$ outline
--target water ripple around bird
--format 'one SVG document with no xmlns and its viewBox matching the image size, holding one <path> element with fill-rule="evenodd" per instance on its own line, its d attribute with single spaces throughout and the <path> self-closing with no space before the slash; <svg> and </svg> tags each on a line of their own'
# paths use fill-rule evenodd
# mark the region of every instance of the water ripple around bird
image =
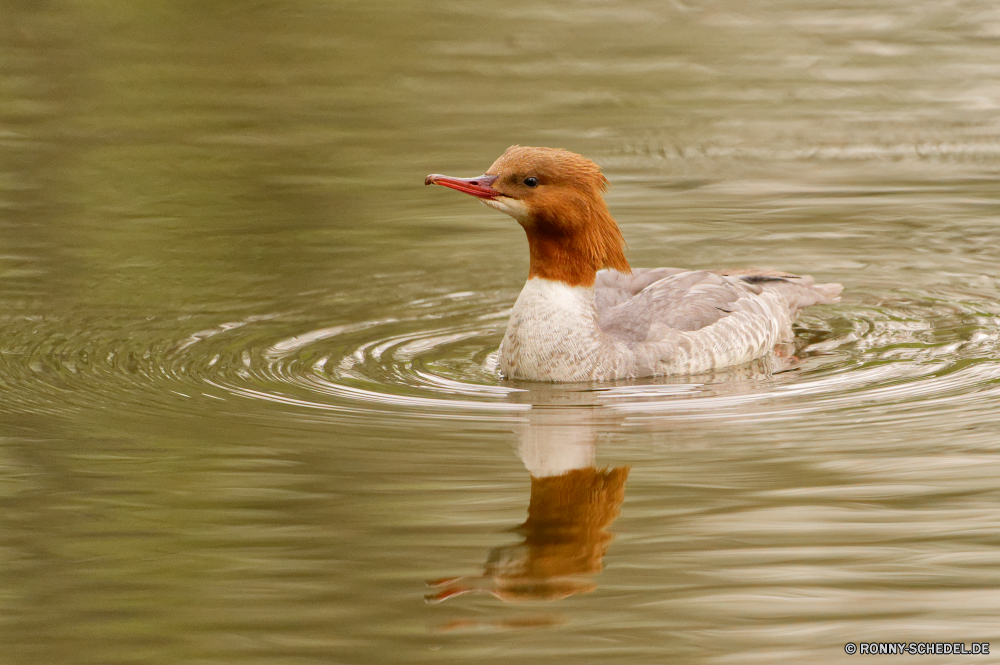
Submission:
<svg viewBox="0 0 1000 665">
<path fill-rule="evenodd" d="M 37 317 L 11 320 L 0 356 L 0 381 L 9 388 L 3 409 L 53 412 L 111 404 L 141 409 L 164 408 L 177 397 L 256 400 L 344 419 L 380 414 L 435 419 L 502 420 L 514 417 L 537 400 L 539 384 L 504 381 L 498 372 L 496 351 L 504 330 L 509 304 L 500 293 L 474 292 L 409 303 L 365 321 L 327 325 L 305 312 L 273 312 L 192 330 L 183 337 L 170 336 L 176 321 L 121 322 L 117 327 L 92 321 L 85 331 L 67 332 L 67 322 Z M 861 291 L 847 294 L 843 303 L 808 310 L 796 324 L 796 342 L 755 363 L 708 375 L 572 385 L 561 387 L 628 419 L 702 419 L 725 415 L 759 419 L 792 419 L 807 414 L 844 418 L 849 410 L 877 408 L 884 417 L 913 417 L 956 410 L 984 409 L 1000 389 L 1000 365 L 995 358 L 1000 336 L 1000 306 L 987 295 L 924 292 L 895 296 Z"/>
</svg>

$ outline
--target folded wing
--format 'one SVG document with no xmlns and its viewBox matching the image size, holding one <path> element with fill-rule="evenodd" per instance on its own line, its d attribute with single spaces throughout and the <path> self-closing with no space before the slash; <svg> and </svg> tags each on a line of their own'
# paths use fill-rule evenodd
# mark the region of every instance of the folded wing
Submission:
<svg viewBox="0 0 1000 665">
<path fill-rule="evenodd" d="M 836 301 L 841 289 L 839 284 L 815 285 L 811 277 L 762 270 L 714 271 L 686 271 L 672 268 L 636 269 L 631 276 L 609 270 L 599 271 L 595 285 L 595 297 L 601 329 L 611 336 L 627 343 L 655 341 L 669 331 L 694 332 L 704 330 L 723 319 L 738 314 L 737 319 L 749 322 L 758 321 L 770 330 L 774 323 L 766 321 L 770 315 L 781 319 L 784 328 L 802 307 Z M 784 310 L 776 313 L 776 306 Z"/>
</svg>

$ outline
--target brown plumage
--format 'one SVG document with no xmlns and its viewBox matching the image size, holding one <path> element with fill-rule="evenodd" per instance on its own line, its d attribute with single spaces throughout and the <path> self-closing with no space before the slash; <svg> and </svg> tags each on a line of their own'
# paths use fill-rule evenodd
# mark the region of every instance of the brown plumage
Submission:
<svg viewBox="0 0 1000 665">
<path fill-rule="evenodd" d="M 513 145 L 479 178 L 462 179 L 434 174 L 427 177 L 424 183 L 444 185 L 476 196 L 488 204 L 513 216 L 525 230 L 529 245 L 530 256 L 529 277 L 540 277 L 563 282 L 572 286 L 592 286 L 598 270 L 609 268 L 628 274 L 631 270 L 624 253 L 625 241 L 603 198 L 608 182 L 598 165 L 580 155 L 561 149 Z"/>
<path fill-rule="evenodd" d="M 501 193 L 513 192 L 526 206 L 532 215 L 521 223 L 527 235 L 530 253 L 529 277 L 540 277 L 562 281 L 571 285 L 593 286 L 596 271 L 605 268 L 612 268 L 624 273 L 632 272 L 624 254 L 625 241 L 603 198 L 608 182 L 597 164 L 577 154 L 562 149 L 515 146 L 510 147 L 490 168 L 486 174 L 499 176 L 493 187 Z M 524 180 L 530 177 L 538 178 L 538 185 L 532 189 L 524 185 Z"/>
</svg>

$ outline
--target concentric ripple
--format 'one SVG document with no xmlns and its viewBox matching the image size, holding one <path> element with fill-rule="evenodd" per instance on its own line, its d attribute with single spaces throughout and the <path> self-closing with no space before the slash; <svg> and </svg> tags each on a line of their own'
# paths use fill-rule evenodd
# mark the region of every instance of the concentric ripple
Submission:
<svg viewBox="0 0 1000 665">
<path fill-rule="evenodd" d="M 496 351 L 505 328 L 510 304 L 498 293 L 457 293 L 412 303 L 369 320 L 318 326 L 319 318 L 300 311 L 260 314 L 191 330 L 178 340 L 176 331 L 193 322 L 172 320 L 120 321 L 116 328 L 100 321 L 78 321 L 76 331 L 65 321 L 41 318 L 8 318 L 0 358 L 0 382 L 6 395 L 3 410 L 54 413 L 75 408 L 177 409 L 178 399 L 258 400 L 286 408 L 334 413 L 339 417 L 399 414 L 409 417 L 482 420 L 508 419 L 536 404 L 551 402 L 553 390 L 633 419 L 695 419 L 728 415 L 759 419 L 782 419 L 820 412 L 843 414 L 848 409 L 877 409 L 882 417 L 909 417 L 931 410 L 976 408 L 1000 393 L 1000 306 L 987 297 L 955 292 L 888 295 L 861 291 L 839 304 L 810 310 L 797 322 L 797 342 L 754 364 L 704 376 L 556 387 L 504 381 L 497 372 Z"/>
</svg>

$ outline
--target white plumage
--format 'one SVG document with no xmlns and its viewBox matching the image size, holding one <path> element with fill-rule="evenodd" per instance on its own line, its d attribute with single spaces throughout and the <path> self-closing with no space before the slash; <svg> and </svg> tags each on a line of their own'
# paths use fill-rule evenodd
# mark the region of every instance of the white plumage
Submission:
<svg viewBox="0 0 1000 665">
<path fill-rule="evenodd" d="M 606 269 L 597 273 L 594 287 L 576 286 L 536 277 L 529 279 L 515 304 L 500 351 L 500 371 L 508 378 L 542 381 L 597 381 L 626 378 L 700 373 L 749 362 L 768 353 L 776 344 L 791 339 L 791 322 L 801 307 L 836 301 L 840 285 L 813 285 L 811 278 L 761 272 L 727 275 L 710 272 L 662 268 L 634 270 L 632 276 Z"/>
</svg>

